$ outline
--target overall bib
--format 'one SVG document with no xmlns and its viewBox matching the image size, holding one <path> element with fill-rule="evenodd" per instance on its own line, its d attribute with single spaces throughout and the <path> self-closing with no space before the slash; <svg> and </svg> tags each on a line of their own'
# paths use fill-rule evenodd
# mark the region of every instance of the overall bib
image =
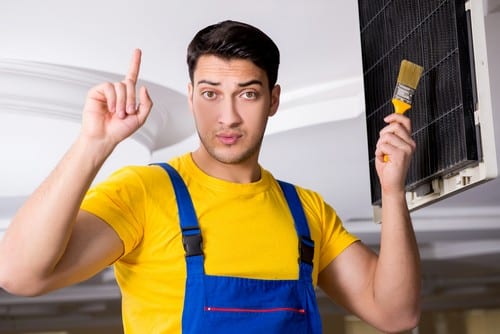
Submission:
<svg viewBox="0 0 500 334">
<path fill-rule="evenodd" d="M 299 241 L 299 280 L 269 280 L 207 275 L 204 271 L 204 257 L 202 249 L 202 236 L 191 198 L 183 180 L 176 170 L 168 164 L 160 163 L 159 165 L 165 169 L 171 178 L 176 196 L 183 239 L 187 272 L 182 320 L 182 333 L 253 334 L 282 333 L 321 334 L 321 322 L 312 280 L 314 243 L 310 238 L 310 232 L 300 200 L 294 186 L 278 180 L 293 216 Z"/>
</svg>

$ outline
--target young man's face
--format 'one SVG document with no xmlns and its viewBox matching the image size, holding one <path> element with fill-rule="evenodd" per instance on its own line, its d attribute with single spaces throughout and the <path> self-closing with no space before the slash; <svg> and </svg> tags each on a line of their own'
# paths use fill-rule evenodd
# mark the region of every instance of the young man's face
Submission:
<svg viewBox="0 0 500 334">
<path fill-rule="evenodd" d="M 205 150 L 213 158 L 220 162 L 231 164 L 246 162 L 250 159 L 257 160 L 268 117 L 272 116 L 277 110 L 279 102 L 280 86 L 275 86 L 270 93 L 266 72 L 247 60 L 237 59 L 227 60 L 211 55 L 205 55 L 199 58 L 193 77 L 193 82 L 188 86 L 189 103 L 194 116 L 198 133 L 202 144 L 201 149 Z"/>
</svg>

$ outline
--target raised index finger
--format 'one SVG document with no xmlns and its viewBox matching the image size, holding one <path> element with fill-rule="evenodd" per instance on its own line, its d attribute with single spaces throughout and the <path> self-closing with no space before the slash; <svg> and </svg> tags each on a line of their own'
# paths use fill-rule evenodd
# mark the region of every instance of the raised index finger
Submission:
<svg viewBox="0 0 500 334">
<path fill-rule="evenodd" d="M 135 49 L 133 53 L 133 55 L 129 69 L 127 74 L 125 78 L 126 81 L 130 81 L 134 83 L 134 85 L 137 81 L 138 76 L 140 68 L 141 59 L 141 55 L 142 53 L 140 49 Z"/>
</svg>

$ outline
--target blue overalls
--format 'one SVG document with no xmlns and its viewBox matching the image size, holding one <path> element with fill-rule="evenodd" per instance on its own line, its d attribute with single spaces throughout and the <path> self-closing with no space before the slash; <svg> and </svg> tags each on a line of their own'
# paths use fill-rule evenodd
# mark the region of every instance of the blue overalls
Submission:
<svg viewBox="0 0 500 334">
<path fill-rule="evenodd" d="M 168 164 L 159 164 L 167 171 L 172 181 L 176 196 L 185 252 L 187 275 L 182 323 L 182 333 L 253 334 L 282 333 L 321 334 L 321 322 L 312 280 L 314 244 L 310 237 L 309 229 L 301 203 L 294 186 L 288 183 L 278 181 L 283 191 L 293 216 L 299 239 L 300 258 L 299 263 L 299 280 L 269 280 L 207 275 L 204 271 L 204 257 L 202 249 L 202 237 L 191 198 L 183 180 L 176 170 Z"/>
</svg>

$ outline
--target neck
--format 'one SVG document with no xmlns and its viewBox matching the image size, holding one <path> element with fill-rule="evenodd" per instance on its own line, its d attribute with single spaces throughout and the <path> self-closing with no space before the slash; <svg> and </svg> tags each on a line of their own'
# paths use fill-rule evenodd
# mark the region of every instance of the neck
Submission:
<svg viewBox="0 0 500 334">
<path fill-rule="evenodd" d="M 191 154 L 193 160 L 197 166 L 199 168 L 206 174 L 219 179 L 231 182 L 244 184 L 258 181 L 261 177 L 261 170 L 258 162 L 257 157 L 248 159 L 242 162 L 236 163 L 225 163 L 215 159 L 204 150 L 199 148 Z"/>
</svg>

